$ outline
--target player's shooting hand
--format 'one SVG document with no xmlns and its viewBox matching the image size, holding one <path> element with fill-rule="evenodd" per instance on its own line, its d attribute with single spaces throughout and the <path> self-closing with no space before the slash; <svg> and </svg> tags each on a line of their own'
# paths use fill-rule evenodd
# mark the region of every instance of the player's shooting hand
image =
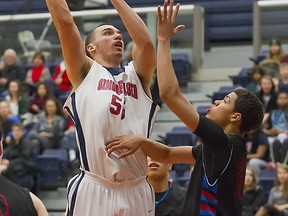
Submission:
<svg viewBox="0 0 288 216">
<path fill-rule="evenodd" d="M 142 143 L 144 142 L 146 138 L 144 136 L 134 135 L 128 135 L 124 136 L 120 136 L 116 137 L 109 141 L 105 144 L 106 146 L 105 150 L 107 151 L 109 157 L 114 151 L 122 150 L 126 150 L 125 152 L 121 152 L 118 157 L 120 158 L 120 159 L 128 156 L 134 153 L 140 148 Z"/>
<path fill-rule="evenodd" d="M 165 0 L 164 3 L 163 13 L 161 10 L 161 7 L 159 6 L 157 7 L 158 19 L 158 25 L 157 34 L 158 40 L 168 40 L 172 37 L 176 35 L 178 32 L 184 28 L 185 28 L 185 25 L 178 25 L 178 26 L 174 28 L 175 23 L 177 15 L 179 10 L 180 4 L 178 3 L 175 8 L 173 8 L 174 2 L 174 0 L 170 0 L 169 7 L 168 4 L 168 0 Z"/>
</svg>

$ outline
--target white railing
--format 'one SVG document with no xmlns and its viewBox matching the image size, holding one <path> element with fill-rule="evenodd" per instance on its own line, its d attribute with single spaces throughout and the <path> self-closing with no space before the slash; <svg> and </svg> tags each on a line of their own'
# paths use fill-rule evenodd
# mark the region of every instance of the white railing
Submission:
<svg viewBox="0 0 288 216">
<path fill-rule="evenodd" d="M 192 61 L 193 67 L 196 73 L 203 64 L 204 44 L 204 10 L 201 6 L 187 5 L 182 5 L 179 12 L 179 15 L 191 15 L 191 23 L 193 20 L 193 35 L 187 35 L 187 37 L 192 37 L 193 43 L 191 46 L 191 54 L 193 48 Z M 149 31 L 155 44 L 157 39 L 156 33 L 157 23 L 157 11 L 156 7 L 142 7 L 140 8 L 134 8 L 134 11 L 139 14 L 146 14 L 147 16 L 146 24 L 147 24 Z M 33 20 L 48 19 L 51 17 L 49 13 L 35 13 L 33 14 L 26 14 L 8 15 L 4 15 L 0 16 L 0 22 L 17 21 Z M 97 9 L 95 10 L 91 10 L 75 11 L 71 12 L 73 17 L 94 17 L 117 16 L 118 14 L 115 9 Z"/>
<path fill-rule="evenodd" d="M 269 0 L 271 1 L 265 0 L 267 1 L 259 1 L 254 3 L 253 12 L 253 53 L 254 57 L 257 57 L 261 50 L 262 40 L 262 30 L 261 25 L 262 27 L 261 18 L 261 11 L 264 9 L 268 9 L 281 8 L 283 11 L 283 7 L 287 8 L 288 10 L 288 1 L 286 0 Z"/>
</svg>

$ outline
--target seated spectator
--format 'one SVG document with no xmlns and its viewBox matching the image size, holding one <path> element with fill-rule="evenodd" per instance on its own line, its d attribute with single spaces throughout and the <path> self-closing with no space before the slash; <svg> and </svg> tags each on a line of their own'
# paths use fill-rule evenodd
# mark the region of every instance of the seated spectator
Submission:
<svg viewBox="0 0 288 216">
<path fill-rule="evenodd" d="M 246 146 L 247 152 L 248 166 L 252 168 L 258 176 L 261 170 L 261 169 L 266 168 L 269 160 L 269 145 L 267 137 L 260 128 L 255 131 L 252 131 L 246 135 Z"/>
<path fill-rule="evenodd" d="M 30 96 L 33 94 L 35 86 L 37 85 L 37 83 L 45 81 L 51 79 L 51 74 L 48 67 L 45 66 L 45 59 L 44 55 L 40 52 L 36 52 L 33 57 L 32 61 L 32 65 L 31 69 L 29 69 L 26 75 L 25 83 L 28 87 L 29 94 Z"/>
<path fill-rule="evenodd" d="M 172 168 L 172 164 L 166 164 L 157 162 L 152 160 L 153 159 L 148 158 L 148 172 L 147 170 L 148 181 L 152 186 L 154 190 L 155 194 L 155 216 L 175 216 L 180 215 L 179 210 L 184 203 L 185 197 L 186 189 L 179 186 L 173 183 L 168 181 L 169 179 L 169 172 Z"/>
<path fill-rule="evenodd" d="M 13 115 L 17 116 L 21 118 L 22 115 L 28 112 L 28 104 L 29 100 L 25 94 L 23 92 L 21 83 L 17 80 L 13 80 L 11 81 L 10 81 L 8 89 L 8 94 L 5 98 L 5 100 L 9 103 L 10 109 Z"/>
<path fill-rule="evenodd" d="M 24 135 L 24 127 L 21 123 L 17 123 L 12 125 L 12 140 L 8 143 L 5 149 L 4 159 L 2 160 L 1 167 L 1 171 L 5 177 L 14 182 L 15 182 L 20 178 L 25 176 L 30 175 L 36 178 L 39 171 L 39 169 L 33 158 L 33 152 L 36 152 L 35 146 L 28 142 Z M 30 189 L 32 189 L 33 185 L 20 185 Z"/>
<path fill-rule="evenodd" d="M 284 56 L 284 54 L 283 50 L 281 46 L 281 42 L 279 40 L 273 39 L 269 42 L 269 53 L 264 60 L 261 61 L 260 64 L 264 69 L 265 70 L 265 74 L 270 76 L 274 78 L 279 78 L 279 67 L 282 60 Z"/>
<path fill-rule="evenodd" d="M 5 144 L 10 142 L 11 138 L 11 134 L 12 126 L 14 123 L 20 123 L 20 118 L 17 116 L 13 115 L 10 109 L 10 107 L 7 101 L 6 100 L 2 100 L 1 102 L 0 100 L 0 121 L 1 129 L 3 132 L 3 136 L 5 140 Z"/>
<path fill-rule="evenodd" d="M 246 88 L 252 92 L 255 93 L 259 91 L 260 91 L 260 82 L 262 77 L 264 76 L 265 72 L 263 68 L 259 66 L 254 66 L 251 71 L 250 74 L 250 82 L 244 87 Z"/>
<path fill-rule="evenodd" d="M 288 164 L 288 140 L 287 138 L 283 140 L 279 139 L 275 139 L 273 143 L 272 142 L 271 150 L 271 154 L 270 152 L 271 157 L 271 161 L 269 164 L 268 168 L 272 168 L 274 169 L 280 164 Z"/>
<path fill-rule="evenodd" d="M 48 86 L 51 90 L 54 96 L 58 98 L 60 97 L 66 96 L 66 98 L 69 94 L 71 89 L 71 84 L 67 74 L 65 62 L 64 61 L 60 61 L 62 62 L 58 65 L 56 67 L 51 80 L 47 80 L 46 82 Z"/>
<path fill-rule="evenodd" d="M 20 62 L 19 62 L 17 58 L 17 54 L 15 50 L 11 49 L 6 49 L 4 52 L 4 65 L 2 69 L 0 71 L 0 98 L 2 98 L 6 96 L 7 94 L 8 83 L 12 80 L 19 80 L 21 84 L 24 80 L 25 76 L 24 69 Z"/>
<path fill-rule="evenodd" d="M 40 147 L 41 151 L 45 149 L 52 148 L 57 148 L 59 147 L 59 143 L 62 137 L 63 137 L 64 129 L 64 119 L 62 116 L 63 114 L 60 103 L 59 101 L 53 98 L 51 98 L 46 101 L 45 108 L 45 114 L 44 116 L 40 116 L 38 121 L 33 127 L 29 133 L 28 135 L 28 139 L 31 143 L 34 142 L 34 144 Z"/>
<path fill-rule="evenodd" d="M 67 113 L 66 120 L 66 125 L 63 138 L 61 139 L 60 144 L 60 148 L 66 149 L 69 156 L 69 160 L 72 161 L 76 159 L 79 159 L 79 154 L 77 145 L 76 140 L 76 131 L 75 125 L 73 121 L 70 116 L 69 116 L 66 110 L 64 111 L 65 115 Z"/>
<path fill-rule="evenodd" d="M 263 104 L 265 109 L 265 113 L 268 113 L 274 109 L 278 108 L 277 107 L 277 94 L 275 91 L 275 89 L 273 81 L 271 77 L 266 75 L 262 77 L 260 83 L 260 91 L 256 92 L 257 97 L 258 97 Z"/>
<path fill-rule="evenodd" d="M 288 92 L 288 63 L 282 63 L 280 66 L 280 72 L 279 70 L 280 76 L 280 78 L 277 83 L 277 80 L 274 80 L 275 88 L 276 91 L 281 92 L 279 91 L 284 91 Z"/>
<path fill-rule="evenodd" d="M 33 98 L 30 102 L 28 107 L 29 111 L 29 112 L 21 116 L 21 119 L 23 119 L 23 123 L 25 127 L 29 129 L 30 128 L 34 125 L 33 124 L 38 122 L 39 115 L 40 116 L 44 114 L 44 109 L 46 101 L 51 97 L 50 91 L 46 84 L 42 82 L 41 82 L 36 85 L 35 93 Z"/>
<path fill-rule="evenodd" d="M 270 191 L 268 200 L 267 204 L 264 205 L 257 211 L 256 216 L 271 216 L 269 215 L 276 216 L 288 216 L 288 166 L 286 165 L 282 165 L 278 167 L 277 168 L 277 174 L 276 178 L 275 185 Z"/>
<path fill-rule="evenodd" d="M 30 216 L 48 216 L 48 213 L 44 205 L 40 199 L 33 194 L 27 190 L 16 184 L 11 182 L 1 175 L 0 176 L 0 191 L 1 197 L 0 201 L 1 211 L 1 215 L 6 216 L 10 215 L 17 216 L 29 215 Z M 2 142 L 3 138 L 1 133 L 0 136 L 0 163 L 3 153 L 3 147 Z"/>
<path fill-rule="evenodd" d="M 288 127 L 288 92 L 283 91 L 279 93 L 277 100 L 278 109 L 275 109 L 270 112 L 267 121 L 263 123 L 263 131 L 268 137 L 269 135 L 269 141 L 271 144 L 278 135 L 278 139 L 284 139 L 287 137 Z"/>
<path fill-rule="evenodd" d="M 247 167 L 246 170 L 244 185 L 243 198 L 243 209 L 242 216 L 254 216 L 257 211 L 261 205 L 262 206 L 265 202 L 265 197 L 263 191 L 259 185 L 258 177 L 252 168 Z"/>
</svg>

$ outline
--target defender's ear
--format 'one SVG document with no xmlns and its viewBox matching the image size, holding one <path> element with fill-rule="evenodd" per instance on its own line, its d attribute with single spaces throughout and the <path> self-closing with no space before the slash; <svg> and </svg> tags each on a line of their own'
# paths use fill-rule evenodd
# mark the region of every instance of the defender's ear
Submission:
<svg viewBox="0 0 288 216">
<path fill-rule="evenodd" d="M 241 120 L 242 118 L 242 114 L 237 112 L 233 114 L 230 119 L 231 122 L 236 122 Z"/>
</svg>

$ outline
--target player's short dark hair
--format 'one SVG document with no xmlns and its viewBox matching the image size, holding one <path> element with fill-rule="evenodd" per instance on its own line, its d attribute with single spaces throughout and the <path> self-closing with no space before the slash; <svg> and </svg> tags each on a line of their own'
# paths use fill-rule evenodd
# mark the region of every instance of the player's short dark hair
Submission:
<svg viewBox="0 0 288 216">
<path fill-rule="evenodd" d="M 100 24 L 93 30 L 88 33 L 85 39 L 85 51 L 86 55 L 92 59 L 93 59 L 89 51 L 86 49 L 87 45 L 91 43 L 95 38 L 95 30 L 99 27 L 105 25 L 110 25 L 106 23 L 101 23 L 103 24 Z"/>
<path fill-rule="evenodd" d="M 239 129 L 242 134 L 246 133 L 252 130 L 256 130 L 262 123 L 264 115 L 264 107 L 262 103 L 258 97 L 254 94 L 248 90 L 244 88 L 237 88 L 234 92 L 236 93 L 237 97 L 236 101 L 235 102 L 234 111 L 237 112 L 241 113 L 242 117 L 242 122 Z"/>
</svg>

